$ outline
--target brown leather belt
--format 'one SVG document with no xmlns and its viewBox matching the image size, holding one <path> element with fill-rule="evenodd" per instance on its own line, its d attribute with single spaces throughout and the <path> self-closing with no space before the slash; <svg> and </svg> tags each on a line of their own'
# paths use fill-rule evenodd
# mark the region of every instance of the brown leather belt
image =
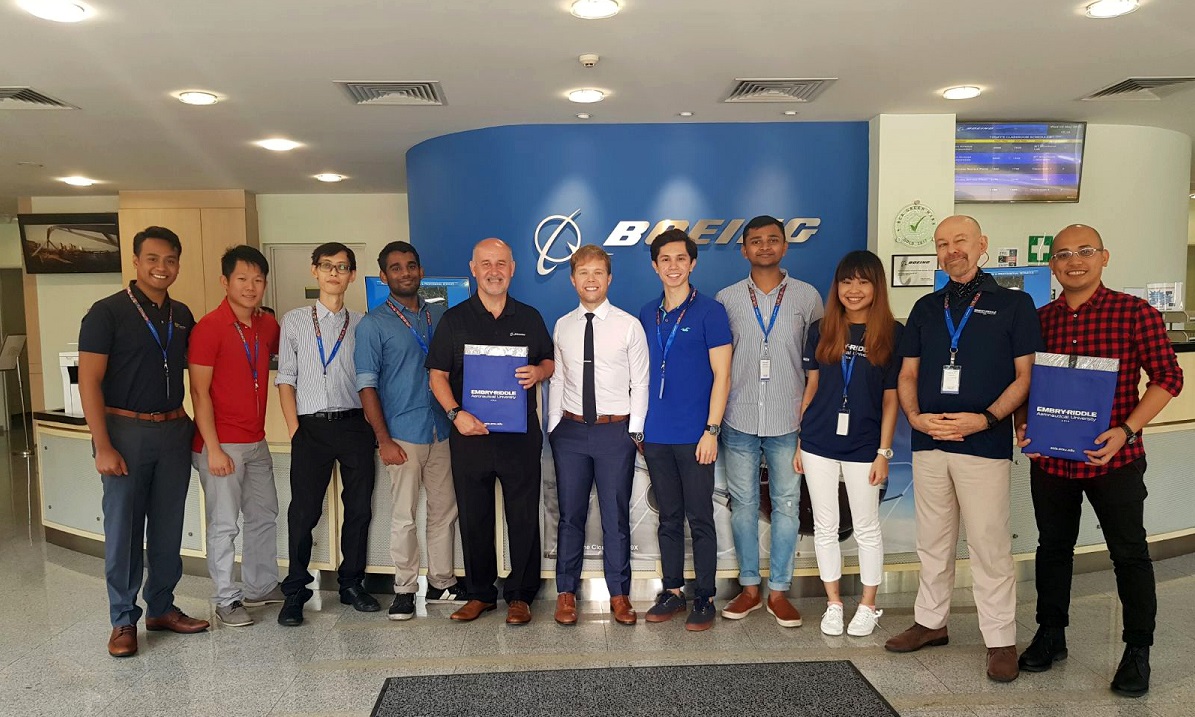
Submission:
<svg viewBox="0 0 1195 717">
<path fill-rule="evenodd" d="M 617 423 L 629 421 L 629 415 L 599 415 L 594 423 L 598 424 Z M 583 416 L 566 411 L 563 411 L 563 418 L 580 423 L 586 423 Z"/>
<path fill-rule="evenodd" d="M 123 409 L 109 407 L 105 407 L 105 413 L 117 416 L 158 423 L 179 419 L 187 416 L 185 409 L 181 407 L 164 413 L 140 413 Z"/>
</svg>

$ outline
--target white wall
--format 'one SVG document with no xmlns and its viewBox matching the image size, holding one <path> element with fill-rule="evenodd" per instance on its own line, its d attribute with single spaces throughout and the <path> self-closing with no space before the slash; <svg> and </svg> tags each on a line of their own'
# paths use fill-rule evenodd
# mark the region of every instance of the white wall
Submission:
<svg viewBox="0 0 1195 717">
<path fill-rule="evenodd" d="M 21 248 L 19 226 L 15 221 L 11 223 L 0 223 L 0 267 L 7 268 L 20 268 L 24 265 Z"/>
<path fill-rule="evenodd" d="M 388 242 L 397 240 L 410 241 L 407 201 L 407 194 L 268 195 L 260 193 L 257 197 L 260 242 L 264 244 L 320 244 L 326 242 L 365 243 L 373 256 L 358 257 L 359 263 L 372 262 L 377 252 Z"/>
</svg>

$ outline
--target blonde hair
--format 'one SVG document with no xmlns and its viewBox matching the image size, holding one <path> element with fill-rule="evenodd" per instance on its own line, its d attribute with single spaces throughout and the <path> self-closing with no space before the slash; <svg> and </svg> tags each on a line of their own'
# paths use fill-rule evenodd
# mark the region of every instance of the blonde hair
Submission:
<svg viewBox="0 0 1195 717">
<path fill-rule="evenodd" d="M 610 255 L 599 246 L 592 244 L 585 244 L 578 248 L 570 258 L 570 274 L 575 273 L 577 267 L 585 262 L 596 259 L 604 262 L 607 273 L 611 273 L 611 266 Z"/>
</svg>

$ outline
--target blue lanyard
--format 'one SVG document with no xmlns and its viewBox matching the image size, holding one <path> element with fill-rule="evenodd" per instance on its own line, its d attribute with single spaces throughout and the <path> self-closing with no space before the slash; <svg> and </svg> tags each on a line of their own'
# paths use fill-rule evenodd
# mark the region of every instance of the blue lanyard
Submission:
<svg viewBox="0 0 1195 717">
<path fill-rule="evenodd" d="M 970 317 L 982 293 L 978 291 L 974 296 L 956 328 L 949 309 L 949 300 L 948 296 L 944 297 L 944 310 L 947 327 L 951 335 L 950 356 L 950 364 L 954 365 L 955 361 L 955 357 L 958 351 L 958 343 L 964 328 Z"/>
<path fill-rule="evenodd" d="M 432 334 L 432 321 L 430 310 L 425 306 L 424 311 L 427 327 L 428 339 L 425 341 L 409 320 L 403 314 L 399 307 L 395 306 L 390 299 L 386 299 L 386 304 L 412 333 L 425 355 L 429 353 L 429 344 Z"/>
<path fill-rule="evenodd" d="M 126 292 L 131 301 L 146 324 L 157 345 L 161 350 L 166 381 L 166 389 L 167 399 L 170 395 L 170 374 L 168 354 L 168 348 L 172 340 L 174 323 L 173 318 L 173 305 L 171 301 L 167 322 L 167 337 L 165 343 L 162 342 L 160 334 L 153 322 L 151 321 L 133 293 L 130 287 L 126 287 Z"/>
<path fill-rule="evenodd" d="M 755 293 L 754 287 L 748 285 L 748 289 L 757 321 L 764 335 L 764 343 L 767 343 L 771 332 L 774 328 L 776 324 L 776 320 L 787 288 L 787 283 L 782 283 L 768 325 L 765 326 Z"/>
<path fill-rule="evenodd" d="M 856 359 L 858 355 L 855 351 L 850 351 L 850 357 L 848 362 L 846 350 L 840 359 L 843 378 L 843 401 L 842 405 L 845 410 L 848 402 L 848 391 Z"/>
<path fill-rule="evenodd" d="M 663 339 L 660 327 L 668 312 L 664 309 L 663 298 L 657 312 L 657 343 L 662 353 L 661 362 L 661 379 L 659 396 L 663 398 L 664 381 L 667 357 L 673 344 L 677 331 L 680 326 L 685 314 L 694 301 L 698 291 L 694 287 L 687 300 L 682 305 L 681 310 L 667 340 L 666 345 Z"/>
<path fill-rule="evenodd" d="M 326 376 L 328 367 L 335 358 L 341 346 L 347 332 L 349 325 L 351 316 L 346 307 L 346 318 L 337 340 L 332 350 L 331 355 L 325 358 L 325 353 L 320 326 L 318 318 L 317 308 L 313 304 L 312 309 L 312 315 L 317 344 L 324 375 Z"/>
<path fill-rule="evenodd" d="M 259 380 L 258 359 L 260 356 L 259 334 L 255 332 L 254 349 L 251 355 L 249 345 L 245 336 L 239 320 L 234 319 L 234 326 L 241 340 L 250 368 L 253 380 L 255 396 L 259 389 Z"/>
</svg>

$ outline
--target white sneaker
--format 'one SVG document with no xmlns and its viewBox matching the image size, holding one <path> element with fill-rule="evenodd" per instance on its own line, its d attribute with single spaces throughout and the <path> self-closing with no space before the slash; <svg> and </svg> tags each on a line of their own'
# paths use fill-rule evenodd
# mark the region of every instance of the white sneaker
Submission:
<svg viewBox="0 0 1195 717">
<path fill-rule="evenodd" d="M 852 636 L 866 636 L 870 635 L 878 624 L 878 620 L 884 612 L 861 604 L 857 610 L 847 629 L 848 634 Z"/>
<path fill-rule="evenodd" d="M 821 630 L 824 634 L 834 636 L 839 636 L 843 634 L 843 606 L 840 604 L 829 604 L 821 620 Z"/>
</svg>

